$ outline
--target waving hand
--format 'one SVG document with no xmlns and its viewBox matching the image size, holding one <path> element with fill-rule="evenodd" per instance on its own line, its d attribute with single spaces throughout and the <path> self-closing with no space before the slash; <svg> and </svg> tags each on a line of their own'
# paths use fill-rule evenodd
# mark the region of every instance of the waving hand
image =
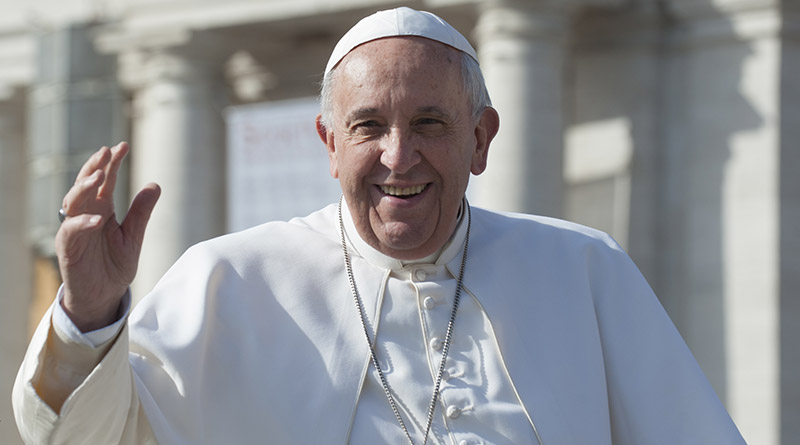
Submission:
<svg viewBox="0 0 800 445">
<path fill-rule="evenodd" d="M 123 142 L 111 148 L 103 147 L 91 156 L 81 169 L 74 184 L 63 199 L 63 209 L 67 216 L 56 235 L 56 250 L 64 285 L 63 307 L 77 327 L 85 332 L 105 326 L 114 321 L 123 295 L 135 276 L 146 226 L 160 193 L 160 187 L 153 183 L 148 184 L 136 195 L 124 220 L 119 224 L 114 213 L 113 194 L 121 161 L 129 150 L 128 144 Z"/>
</svg>

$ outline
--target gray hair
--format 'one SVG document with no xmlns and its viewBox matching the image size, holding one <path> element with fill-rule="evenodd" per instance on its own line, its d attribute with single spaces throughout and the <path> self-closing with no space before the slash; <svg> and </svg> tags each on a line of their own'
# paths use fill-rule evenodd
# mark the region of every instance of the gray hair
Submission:
<svg viewBox="0 0 800 445">
<path fill-rule="evenodd" d="M 460 52 L 461 58 L 461 69 L 462 79 L 464 83 L 463 88 L 469 102 L 472 106 L 472 116 L 476 119 L 480 117 L 486 108 L 492 105 L 482 72 L 477 61 L 467 54 Z M 328 128 L 332 128 L 333 122 L 333 102 L 332 95 L 337 68 L 335 66 L 325 75 L 321 83 L 320 103 L 321 107 L 321 122 L 324 127 Z"/>
</svg>

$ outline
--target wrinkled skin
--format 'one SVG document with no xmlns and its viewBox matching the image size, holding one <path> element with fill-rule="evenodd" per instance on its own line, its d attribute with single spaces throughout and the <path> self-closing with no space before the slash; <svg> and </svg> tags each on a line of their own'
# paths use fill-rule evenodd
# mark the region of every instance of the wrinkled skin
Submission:
<svg viewBox="0 0 800 445">
<path fill-rule="evenodd" d="M 331 175 L 339 180 L 358 232 L 365 241 L 380 252 L 398 259 L 418 259 L 434 253 L 446 243 L 455 229 L 458 211 L 468 183 L 470 173 L 478 175 L 485 170 L 489 145 L 499 126 L 498 114 L 488 106 L 480 117 L 475 117 L 464 93 L 459 51 L 438 42 L 420 37 L 390 37 L 366 43 L 356 48 L 342 60 L 336 71 L 332 96 L 333 122 L 327 129 L 317 117 L 318 132 L 328 151 Z"/>
<path fill-rule="evenodd" d="M 145 186 L 133 200 L 131 207 L 122 223 L 118 223 L 114 212 L 113 193 L 120 164 L 129 149 L 128 144 L 123 142 L 111 148 L 103 147 L 88 159 L 80 171 L 74 184 L 65 196 L 62 205 L 68 216 L 57 232 L 55 246 L 64 286 L 63 307 L 73 322 L 81 331 L 86 332 L 103 327 L 115 321 L 122 297 L 135 276 L 145 230 L 152 211 L 160 195 L 160 188 L 152 183 Z"/>
</svg>

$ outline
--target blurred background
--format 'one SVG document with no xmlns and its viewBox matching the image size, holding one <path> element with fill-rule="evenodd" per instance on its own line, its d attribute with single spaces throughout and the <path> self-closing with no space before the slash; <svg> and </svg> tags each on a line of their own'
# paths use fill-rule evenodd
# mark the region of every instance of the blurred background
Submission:
<svg viewBox="0 0 800 445">
<path fill-rule="evenodd" d="M 501 130 L 491 149 L 487 173 L 474 179 L 467 193 L 473 205 L 561 217 L 610 232 L 627 250 L 652 285 L 749 444 L 800 444 L 800 143 L 800 6 L 789 0 L 297 0 L 0 0 L 0 444 L 19 444 L 10 404 L 12 384 L 29 337 L 60 284 L 53 246 L 61 200 L 85 159 L 100 146 L 128 139 L 133 146 L 117 193 L 118 215 L 124 215 L 132 194 L 147 182 L 159 182 L 164 192 L 151 220 L 133 292 L 138 300 L 191 243 L 266 221 L 305 214 L 339 198 L 338 184 L 329 177 L 325 150 L 314 132 L 318 85 L 329 54 L 339 37 L 360 18 L 381 9 L 404 5 L 435 12 L 462 31 L 478 50 L 490 93 L 501 118 Z"/>
</svg>

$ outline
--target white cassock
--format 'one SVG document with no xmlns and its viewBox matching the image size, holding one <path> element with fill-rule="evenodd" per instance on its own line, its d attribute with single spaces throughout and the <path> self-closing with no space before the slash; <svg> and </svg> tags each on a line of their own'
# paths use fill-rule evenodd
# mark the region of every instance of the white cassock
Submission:
<svg viewBox="0 0 800 445">
<path fill-rule="evenodd" d="M 367 345 L 345 272 L 336 211 L 334 204 L 307 217 L 272 223 L 202 243 L 189 249 L 119 327 L 120 333 L 96 348 L 78 343 L 88 341 L 68 328 L 53 329 L 52 313 L 63 315 L 59 308 L 49 311 L 35 333 L 14 388 L 15 414 L 24 438 L 32 443 L 143 443 L 157 439 L 161 443 L 401 443 L 405 440 L 369 361 Z M 429 443 L 652 444 L 740 444 L 745 443 L 655 296 L 627 255 L 605 234 L 564 221 L 517 214 L 500 214 L 474 208 L 462 297 Z M 353 269 L 371 333 L 377 328 L 377 354 L 413 439 L 420 442 L 460 265 L 466 225 L 463 217 L 453 238 L 440 253 L 421 262 L 404 263 L 379 254 L 360 239 L 345 208 L 345 223 Z M 44 400 L 65 401 L 57 415 Z"/>
</svg>

